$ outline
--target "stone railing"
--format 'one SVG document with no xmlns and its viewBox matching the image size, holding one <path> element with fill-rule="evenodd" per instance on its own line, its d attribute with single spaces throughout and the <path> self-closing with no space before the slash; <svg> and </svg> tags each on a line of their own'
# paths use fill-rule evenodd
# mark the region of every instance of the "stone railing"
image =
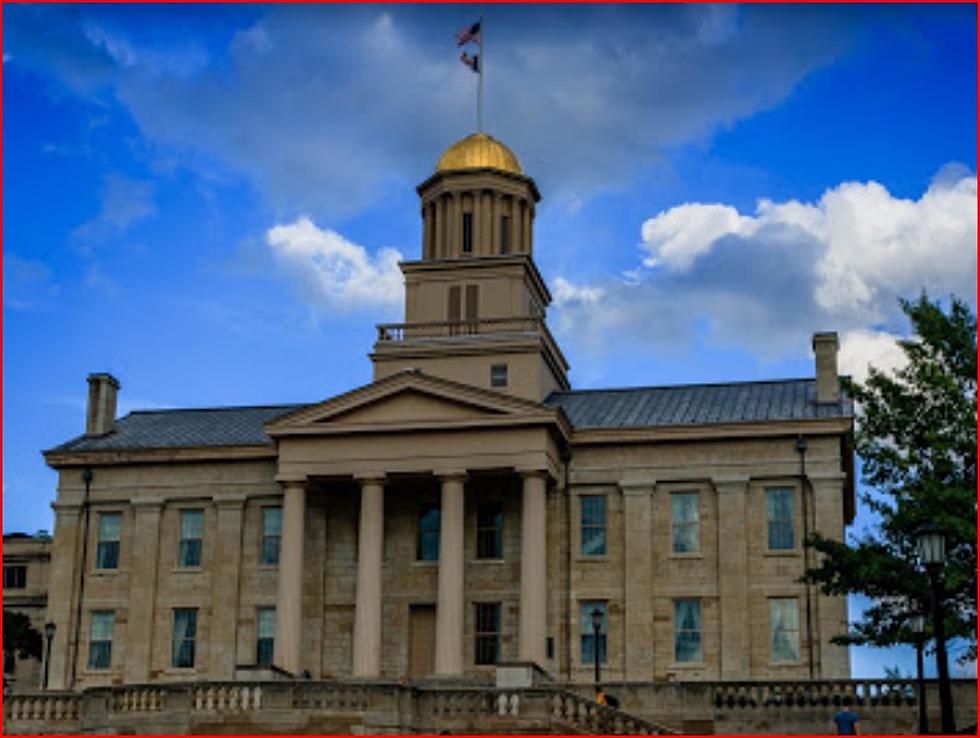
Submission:
<svg viewBox="0 0 980 738">
<path fill-rule="evenodd" d="M 517 317 L 513 318 L 488 318 L 468 320 L 378 324 L 378 342 L 397 342 L 415 339 L 437 338 L 484 334 L 538 332 L 542 330 L 544 323 L 541 317 Z"/>
<path fill-rule="evenodd" d="M 725 682 L 712 684 L 714 706 L 718 708 L 795 707 L 836 707 L 842 705 L 844 698 L 850 698 L 855 707 L 911 706 L 917 704 L 918 696 L 917 682 L 913 680 L 870 679 L 866 680 L 755 682 Z"/>
<path fill-rule="evenodd" d="M 671 733 L 819 733 L 828 731 L 830 716 L 848 696 L 860 714 L 863 728 L 869 733 L 914 733 L 917 717 L 917 684 L 908 680 L 871 680 L 684 682 L 639 682 L 608 684 L 608 692 L 619 698 L 621 709 L 596 704 L 590 685 L 541 684 L 523 687 L 493 687 L 462 682 L 401 684 L 392 682 L 298 681 L 209 682 L 96 687 L 80 693 L 51 693 L 11 695 L 4 700 L 4 733 L 12 734 L 75 733 L 179 734 L 194 733 L 294 733 L 299 734 L 380 733 L 545 733 L 631 735 Z M 976 724 L 976 681 L 953 680 L 957 728 Z M 935 679 L 927 683 L 930 724 L 938 725 L 938 700 Z"/>
</svg>

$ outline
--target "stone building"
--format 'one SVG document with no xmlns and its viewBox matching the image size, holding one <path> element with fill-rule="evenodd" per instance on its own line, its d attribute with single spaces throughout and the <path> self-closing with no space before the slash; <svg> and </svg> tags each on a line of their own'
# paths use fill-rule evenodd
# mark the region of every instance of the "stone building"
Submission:
<svg viewBox="0 0 980 738">
<path fill-rule="evenodd" d="M 59 472 L 47 618 L 56 625 L 50 665 L 51 688 L 230 680 L 261 674 L 319 679 L 492 680 L 496 663 L 532 662 L 562 682 L 590 684 L 597 651 L 604 681 L 648 682 L 849 677 L 848 653 L 829 639 L 846 628 L 846 602 L 810 591 L 798 581 L 808 556 L 801 542 L 813 530 L 840 539 L 854 512 L 851 403 L 838 389 L 836 334 L 814 335 L 815 376 L 789 380 L 574 391 L 567 378 L 568 365 L 545 320 L 551 296 L 533 260 L 537 187 L 508 148 L 483 133 L 451 145 L 419 189 L 422 225 L 421 259 L 401 263 L 406 285 L 404 323 L 381 325 L 371 354 L 374 381 L 341 395 L 301 405 L 138 411 L 116 419 L 117 380 L 108 374 L 92 374 L 84 434 L 44 453 L 48 464 Z"/>
<path fill-rule="evenodd" d="M 46 616 L 51 539 L 45 530 L 33 536 L 22 533 L 12 533 L 3 536 L 3 612 L 15 612 L 27 616 L 33 629 L 43 636 Z M 42 686 L 42 663 L 40 659 L 21 657 L 12 652 L 4 652 L 4 686 L 9 690 L 18 691 L 34 690 Z"/>
</svg>

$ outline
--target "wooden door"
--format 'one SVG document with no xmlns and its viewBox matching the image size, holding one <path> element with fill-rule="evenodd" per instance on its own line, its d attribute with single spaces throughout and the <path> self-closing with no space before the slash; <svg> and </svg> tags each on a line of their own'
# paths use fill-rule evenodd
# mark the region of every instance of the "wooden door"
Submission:
<svg viewBox="0 0 980 738">
<path fill-rule="evenodd" d="M 415 679 L 431 676 L 434 670 L 435 626 L 435 605 L 411 605 L 409 615 L 409 635 L 408 672 L 409 678 Z"/>
</svg>

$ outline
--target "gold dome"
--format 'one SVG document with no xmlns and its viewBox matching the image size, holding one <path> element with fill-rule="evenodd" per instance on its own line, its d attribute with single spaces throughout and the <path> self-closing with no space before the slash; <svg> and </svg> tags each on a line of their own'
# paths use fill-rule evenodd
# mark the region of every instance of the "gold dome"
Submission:
<svg viewBox="0 0 980 738">
<path fill-rule="evenodd" d="M 448 148 L 440 158 L 436 166 L 436 172 L 489 167 L 523 176 L 523 171 L 517 156 L 505 145 L 485 133 L 475 133 L 457 142 Z"/>
</svg>

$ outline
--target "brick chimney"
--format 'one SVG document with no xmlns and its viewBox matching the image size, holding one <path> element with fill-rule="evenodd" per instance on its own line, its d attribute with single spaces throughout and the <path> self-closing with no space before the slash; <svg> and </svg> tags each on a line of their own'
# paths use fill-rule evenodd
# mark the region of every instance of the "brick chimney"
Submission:
<svg viewBox="0 0 980 738">
<path fill-rule="evenodd" d="M 822 332 L 813 334 L 812 345 L 815 356 L 817 396 L 817 402 L 822 404 L 829 403 L 837 403 L 840 398 L 840 387 L 838 373 L 838 356 L 839 344 L 837 332 Z"/>
<path fill-rule="evenodd" d="M 86 435 L 94 437 L 106 435 L 114 430 L 116 414 L 117 396 L 120 384 L 116 378 L 107 373 L 93 373 L 88 376 L 89 390 L 86 421 Z"/>
</svg>

